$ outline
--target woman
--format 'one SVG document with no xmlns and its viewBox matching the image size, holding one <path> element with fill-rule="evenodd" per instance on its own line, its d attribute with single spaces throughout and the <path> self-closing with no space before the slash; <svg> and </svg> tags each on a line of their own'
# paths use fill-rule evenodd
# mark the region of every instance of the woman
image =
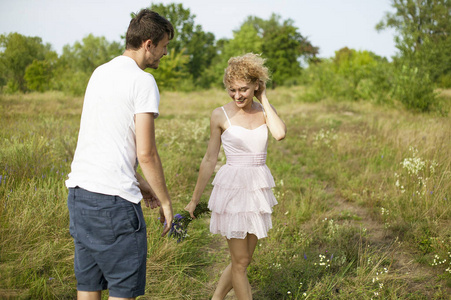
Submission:
<svg viewBox="0 0 451 300">
<path fill-rule="evenodd" d="M 231 262 L 222 274 L 212 299 L 223 299 L 233 287 L 237 299 L 252 299 L 251 290 L 247 276 L 247 268 L 251 261 L 258 239 L 267 237 L 267 231 L 272 227 L 271 218 L 272 207 L 277 203 L 271 189 L 274 185 L 273 177 L 265 163 L 268 137 L 268 128 L 275 140 L 282 140 L 286 133 L 286 127 L 266 97 L 266 82 L 269 78 L 267 69 L 264 65 L 264 59 L 257 55 L 251 53 L 230 59 L 224 77 L 224 84 L 232 101 L 214 110 L 211 116 L 210 127 L 210 138 L 207 151 L 200 166 L 199 175 L 192 199 L 185 209 L 194 217 L 193 213 L 208 182 L 215 168 L 222 142 L 227 162 L 218 172 L 213 182 L 214 187 L 209 202 L 209 208 L 212 212 L 211 216 L 210 229 L 212 233 L 218 233 L 226 237 L 231 256 Z M 259 102 L 253 101 L 254 96 Z"/>
</svg>

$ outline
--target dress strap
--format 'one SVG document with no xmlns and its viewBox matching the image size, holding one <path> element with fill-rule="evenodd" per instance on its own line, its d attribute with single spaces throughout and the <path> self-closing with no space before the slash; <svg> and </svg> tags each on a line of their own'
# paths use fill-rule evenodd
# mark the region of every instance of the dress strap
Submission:
<svg viewBox="0 0 451 300">
<path fill-rule="evenodd" d="M 221 107 L 226 117 L 230 127 L 231 125 L 232 127 L 232 125 L 228 116 L 224 108 L 225 107 Z"/>
</svg>

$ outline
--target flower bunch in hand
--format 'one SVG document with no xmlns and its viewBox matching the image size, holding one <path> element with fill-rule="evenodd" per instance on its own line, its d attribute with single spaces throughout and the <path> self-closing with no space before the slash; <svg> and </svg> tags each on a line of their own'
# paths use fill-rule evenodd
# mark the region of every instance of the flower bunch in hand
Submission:
<svg viewBox="0 0 451 300">
<path fill-rule="evenodd" d="M 193 219 L 187 211 L 184 211 L 175 215 L 168 236 L 170 236 L 177 239 L 177 242 L 181 242 L 188 236 L 187 231 L 188 225 Z M 205 202 L 200 202 L 196 207 L 194 214 L 195 217 L 198 218 L 206 214 L 209 214 L 210 212 L 208 208 L 208 204 Z"/>
</svg>

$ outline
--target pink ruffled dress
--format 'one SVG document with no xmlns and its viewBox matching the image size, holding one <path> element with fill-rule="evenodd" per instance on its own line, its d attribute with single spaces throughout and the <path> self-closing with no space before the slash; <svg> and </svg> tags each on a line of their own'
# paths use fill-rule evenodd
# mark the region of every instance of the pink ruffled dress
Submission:
<svg viewBox="0 0 451 300">
<path fill-rule="evenodd" d="M 268 136 L 268 130 L 266 124 L 252 130 L 236 125 L 232 125 L 223 107 L 222 107 L 230 126 L 220 135 L 227 161 L 217 173 L 212 183 L 214 187 L 210 197 L 208 206 L 211 211 L 210 231 L 215 234 L 220 234 L 228 238 L 235 238 L 244 239 L 248 233 L 256 235 L 258 239 L 266 237 L 268 230 L 272 228 L 271 214 L 273 206 L 278 204 L 271 189 L 275 186 L 273 177 L 266 163 Z"/>
</svg>

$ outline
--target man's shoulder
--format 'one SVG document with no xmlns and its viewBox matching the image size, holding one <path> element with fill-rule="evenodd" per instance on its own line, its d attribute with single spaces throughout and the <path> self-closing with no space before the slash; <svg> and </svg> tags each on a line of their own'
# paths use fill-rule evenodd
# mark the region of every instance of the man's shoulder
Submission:
<svg viewBox="0 0 451 300">
<path fill-rule="evenodd" d="M 98 67 L 95 71 L 96 72 L 111 76 L 119 76 L 126 79 L 142 81 L 147 82 L 155 82 L 155 79 L 153 75 L 141 69 L 137 66 L 135 61 L 131 58 L 126 56 L 121 55 L 114 58 L 108 62 Z"/>
</svg>

